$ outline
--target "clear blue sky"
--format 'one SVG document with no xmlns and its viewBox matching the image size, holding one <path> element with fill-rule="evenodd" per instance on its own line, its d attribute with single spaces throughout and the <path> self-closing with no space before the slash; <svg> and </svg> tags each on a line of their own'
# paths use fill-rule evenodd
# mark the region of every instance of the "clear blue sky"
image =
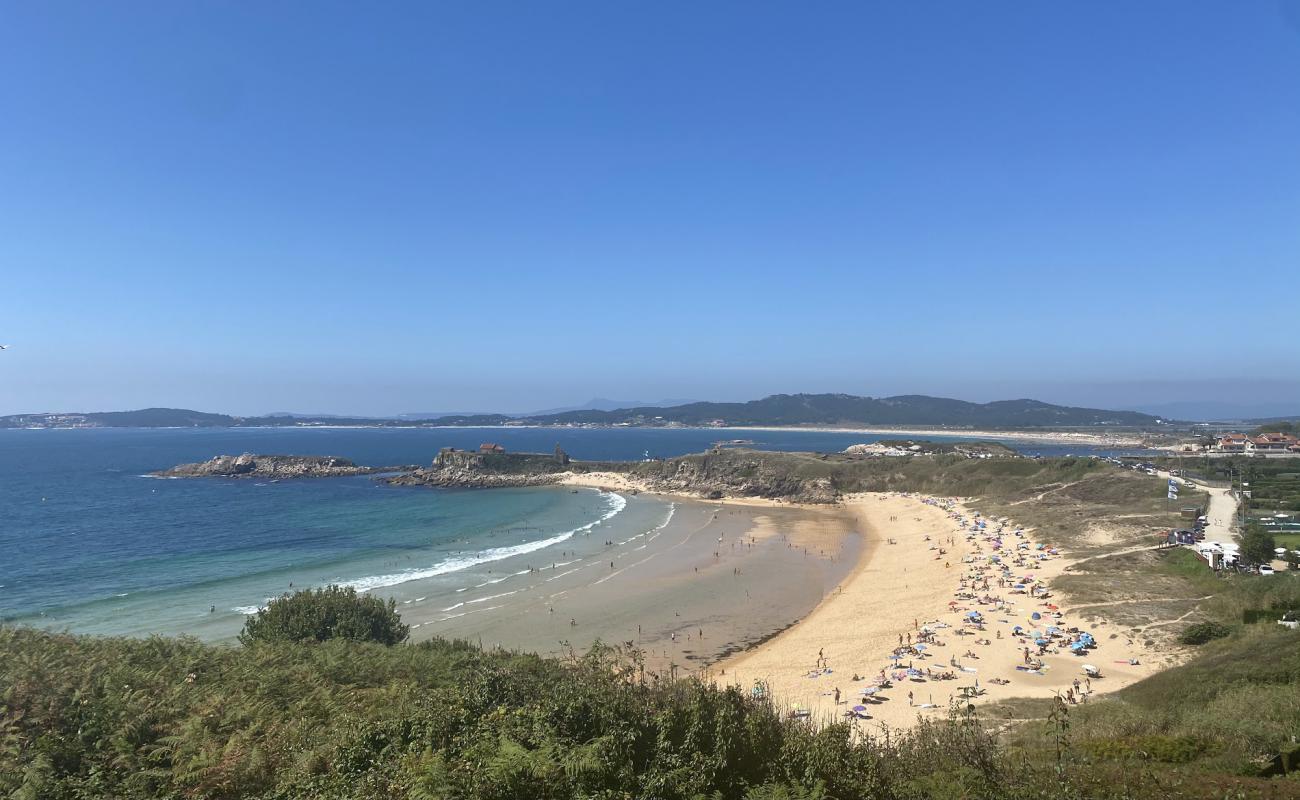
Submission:
<svg viewBox="0 0 1300 800">
<path fill-rule="evenodd" d="M 242 413 L 284 410 L 372 414 L 445 409 L 526 410 L 603 397 L 745 399 L 779 391 L 920 392 L 982 400 L 1009 397 L 1116 406 L 1200 397 L 1247 403 L 1300 400 L 1300 2 L 1252 0 L 1079 3 L 760 3 L 738 2 L 386 3 L 2 2 L 0 6 L 0 344 L 0 412 L 175 406 Z"/>
</svg>

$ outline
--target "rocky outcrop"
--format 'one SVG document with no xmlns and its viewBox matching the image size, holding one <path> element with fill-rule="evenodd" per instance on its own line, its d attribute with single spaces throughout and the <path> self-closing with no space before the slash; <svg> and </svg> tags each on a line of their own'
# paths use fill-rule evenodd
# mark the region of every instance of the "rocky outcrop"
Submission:
<svg viewBox="0 0 1300 800">
<path fill-rule="evenodd" d="M 650 489 L 658 492 L 695 494 L 712 499 L 727 497 L 757 497 L 801 503 L 828 504 L 837 502 L 839 493 L 830 476 L 803 474 L 789 468 L 789 458 L 759 456 L 748 451 L 726 451 L 720 456 L 687 456 L 650 464 L 636 464 L 632 471 Z"/>
<path fill-rule="evenodd" d="M 851 445 L 843 450 L 842 453 L 850 455 L 881 456 L 904 456 L 909 455 L 909 450 L 898 447 L 887 446 L 878 442 L 877 443 L 857 444 Z"/>
<path fill-rule="evenodd" d="M 152 473 L 159 477 L 258 477 L 280 479 L 286 478 L 335 477 L 393 471 L 401 468 L 360 466 L 345 458 L 326 456 L 261 455 L 246 453 L 238 456 L 220 455 L 204 462 L 182 464 L 170 469 Z"/>
<path fill-rule="evenodd" d="M 454 468 L 423 468 L 384 479 L 390 485 L 471 488 L 503 488 L 552 485 L 559 482 L 560 476 L 556 474 L 526 474 L 492 473 Z"/>
<path fill-rule="evenodd" d="M 428 468 L 423 468 L 389 478 L 387 482 L 394 485 L 420 485 L 437 487 L 496 488 L 550 485 L 558 482 L 568 463 L 568 458 L 557 449 L 557 455 L 525 453 L 482 453 L 443 449 Z"/>
</svg>

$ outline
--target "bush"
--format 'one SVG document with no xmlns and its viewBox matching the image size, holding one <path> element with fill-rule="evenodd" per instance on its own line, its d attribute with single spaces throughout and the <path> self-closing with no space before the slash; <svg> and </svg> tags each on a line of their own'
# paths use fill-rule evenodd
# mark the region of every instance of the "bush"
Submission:
<svg viewBox="0 0 1300 800">
<path fill-rule="evenodd" d="M 1194 624 L 1185 629 L 1179 637 L 1179 643 L 1186 645 L 1202 645 L 1212 640 L 1227 637 L 1231 632 L 1231 627 L 1215 622 L 1203 622 Z"/>
<path fill-rule="evenodd" d="M 1083 746 L 1086 752 L 1095 758 L 1104 759 L 1137 759 L 1169 763 L 1190 763 L 1204 754 L 1209 748 L 1206 743 L 1195 738 L 1183 736 L 1148 735 L 1116 739 L 1099 739 L 1085 742 Z"/>
<path fill-rule="evenodd" d="M 1256 525 L 1252 524 L 1241 538 L 1240 555 L 1247 564 L 1269 564 L 1275 557 L 1274 549 L 1275 545 L 1273 536 Z"/>
<path fill-rule="evenodd" d="M 304 590 L 272 600 L 266 607 L 247 620 L 239 638 L 245 646 L 256 642 L 287 641 L 294 642 L 342 639 L 391 645 L 404 641 L 409 633 L 409 626 L 403 624 L 395 609 L 395 601 L 390 599 L 386 602 L 376 597 L 358 593 L 352 588 L 330 586 L 319 590 Z"/>
</svg>

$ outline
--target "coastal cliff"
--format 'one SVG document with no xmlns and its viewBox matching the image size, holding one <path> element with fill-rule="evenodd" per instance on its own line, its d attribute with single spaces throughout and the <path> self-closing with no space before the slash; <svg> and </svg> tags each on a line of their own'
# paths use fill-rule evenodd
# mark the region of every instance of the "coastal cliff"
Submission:
<svg viewBox="0 0 1300 800">
<path fill-rule="evenodd" d="M 406 468 L 361 466 L 345 458 L 326 456 L 259 455 L 246 453 L 238 456 L 220 455 L 204 462 L 183 464 L 151 474 L 160 477 L 260 477 L 281 479 L 286 478 L 337 477 L 376 473 Z"/>
</svg>

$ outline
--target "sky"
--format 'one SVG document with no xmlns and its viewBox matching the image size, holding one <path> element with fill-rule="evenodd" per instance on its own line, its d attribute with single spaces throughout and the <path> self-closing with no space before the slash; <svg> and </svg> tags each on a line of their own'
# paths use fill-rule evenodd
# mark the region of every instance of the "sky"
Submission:
<svg viewBox="0 0 1300 800">
<path fill-rule="evenodd" d="M 795 2 L 334 3 L 0 2 L 0 344 L 0 413 L 175 407 L 243 414 L 283 411 L 374 415 L 439 410 L 526 411 L 604 398 L 746 400 L 777 392 L 926 393 L 981 401 L 1019 397 L 1118 408 L 1199 400 L 1300 414 L 1300 0 L 1145 0 L 1141 3 Z"/>
</svg>

